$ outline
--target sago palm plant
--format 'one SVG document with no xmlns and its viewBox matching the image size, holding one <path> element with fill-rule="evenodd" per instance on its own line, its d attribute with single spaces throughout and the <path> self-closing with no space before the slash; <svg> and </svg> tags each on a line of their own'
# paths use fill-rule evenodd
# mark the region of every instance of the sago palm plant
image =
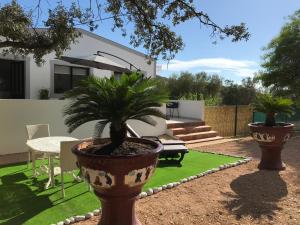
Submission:
<svg viewBox="0 0 300 225">
<path fill-rule="evenodd" d="M 128 75 L 123 74 L 119 80 L 113 77 L 109 78 L 99 78 L 91 76 L 84 80 L 76 87 L 65 94 L 67 98 L 71 98 L 71 103 L 65 108 L 64 115 L 66 116 L 65 123 L 69 127 L 69 132 L 73 131 L 81 125 L 90 121 L 97 121 L 95 128 L 95 138 L 100 137 L 106 125 L 110 123 L 110 132 L 111 144 L 113 147 L 111 151 L 116 147 L 121 146 L 126 137 L 127 131 L 126 121 L 131 120 L 139 120 L 154 126 L 156 122 L 150 116 L 165 118 L 165 115 L 155 107 L 160 107 L 168 98 L 166 91 L 158 88 L 156 79 L 146 78 L 142 74 L 134 73 Z"/>
<path fill-rule="evenodd" d="M 275 126 L 276 124 L 275 115 L 279 113 L 284 114 L 288 116 L 292 115 L 294 112 L 294 110 L 292 106 L 293 104 L 292 100 L 280 97 L 273 97 L 272 95 L 268 94 L 260 94 L 262 95 L 258 95 L 256 100 L 252 105 L 255 111 L 262 112 L 266 114 L 265 126 Z"/>
</svg>

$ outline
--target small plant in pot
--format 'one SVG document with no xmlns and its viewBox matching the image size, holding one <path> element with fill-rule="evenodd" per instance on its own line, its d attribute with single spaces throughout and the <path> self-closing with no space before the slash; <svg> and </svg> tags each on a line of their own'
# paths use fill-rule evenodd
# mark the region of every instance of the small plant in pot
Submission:
<svg viewBox="0 0 300 225">
<path fill-rule="evenodd" d="M 50 99 L 49 98 L 49 90 L 45 88 L 41 89 L 39 91 L 39 99 L 44 100 Z"/>
<path fill-rule="evenodd" d="M 260 147 L 262 152 L 261 156 L 261 160 L 258 166 L 259 169 L 278 170 L 285 170 L 285 165 L 281 159 L 281 152 L 286 141 L 291 137 L 293 130 L 294 125 L 290 123 L 276 122 L 275 117 L 278 113 L 287 115 L 289 116 L 293 114 L 292 100 L 279 97 L 274 97 L 269 94 L 263 94 L 258 96 L 253 106 L 255 111 L 265 113 L 266 119 L 264 123 L 252 123 L 248 125 L 250 129 L 252 136 L 258 143 Z"/>
<path fill-rule="evenodd" d="M 118 80 L 113 77 L 109 78 L 97 78 L 92 76 L 82 81 L 79 86 L 66 93 L 66 97 L 71 99 L 71 103 L 66 108 L 64 112 L 66 117 L 65 122 L 71 132 L 81 125 L 91 121 L 96 121 L 94 138 L 83 142 L 73 148 L 73 152 L 76 156 L 83 175 L 92 186 L 102 205 L 102 214 L 99 225 L 139 225 L 140 223 L 135 215 L 134 205 L 137 197 L 140 194 L 142 187 L 152 175 L 158 161 L 158 155 L 162 148 L 161 144 L 149 140 L 138 138 L 127 138 L 127 127 L 126 122 L 129 120 L 138 120 L 154 126 L 155 122 L 151 116 L 164 118 L 165 116 L 158 108 L 168 99 L 167 93 L 162 89 L 158 88 L 157 83 L 154 79 L 146 78 L 136 72 L 129 75 L 124 75 Z M 109 123 L 110 138 L 100 138 L 104 128 Z"/>
</svg>

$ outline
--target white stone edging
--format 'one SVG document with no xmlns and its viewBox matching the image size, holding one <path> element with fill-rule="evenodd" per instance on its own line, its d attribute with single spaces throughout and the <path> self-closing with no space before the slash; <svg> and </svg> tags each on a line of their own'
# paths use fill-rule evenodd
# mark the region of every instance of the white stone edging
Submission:
<svg viewBox="0 0 300 225">
<path fill-rule="evenodd" d="M 145 197 L 150 196 L 164 190 L 173 188 L 179 185 L 190 181 L 207 175 L 219 171 L 229 168 L 234 167 L 247 163 L 252 160 L 252 157 L 246 157 L 227 155 L 219 153 L 205 152 L 208 153 L 222 155 L 240 158 L 244 158 L 242 159 L 237 161 L 237 162 L 220 165 L 219 167 L 215 168 L 213 168 L 204 172 L 200 173 L 196 175 L 190 176 L 186 178 L 181 179 L 179 182 L 174 182 L 163 185 L 158 187 L 150 188 L 147 191 L 141 192 L 138 198 L 140 199 Z"/>
<path fill-rule="evenodd" d="M 211 169 L 195 175 L 184 178 L 177 182 L 173 182 L 156 187 L 152 188 L 150 188 L 146 191 L 140 193 L 140 194 L 137 199 L 141 199 L 152 195 L 168 189 L 171 189 L 178 186 L 179 185 L 207 175 L 219 171 L 229 168 L 238 166 L 244 164 L 245 164 L 252 160 L 252 157 L 244 157 L 231 155 L 227 154 L 204 151 L 201 151 L 201 152 L 220 155 L 228 156 L 232 157 L 241 158 L 243 159 L 237 161 L 237 162 L 220 165 L 219 167 Z M 79 215 L 68 218 L 55 224 L 50 224 L 53 225 L 68 225 L 73 223 L 90 219 L 91 217 L 100 215 L 101 209 L 100 207 L 100 209 L 96 209 L 92 212 L 90 212 L 84 215 Z"/>
</svg>

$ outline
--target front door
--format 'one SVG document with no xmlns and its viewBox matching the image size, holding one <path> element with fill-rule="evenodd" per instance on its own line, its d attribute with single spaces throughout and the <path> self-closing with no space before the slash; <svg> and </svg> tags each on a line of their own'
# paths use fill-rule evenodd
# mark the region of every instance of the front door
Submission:
<svg viewBox="0 0 300 225">
<path fill-rule="evenodd" d="M 23 61 L 19 61 L 7 60 L 0 59 L 0 99 L 24 99 L 25 97 L 25 80 L 24 63 Z"/>
</svg>

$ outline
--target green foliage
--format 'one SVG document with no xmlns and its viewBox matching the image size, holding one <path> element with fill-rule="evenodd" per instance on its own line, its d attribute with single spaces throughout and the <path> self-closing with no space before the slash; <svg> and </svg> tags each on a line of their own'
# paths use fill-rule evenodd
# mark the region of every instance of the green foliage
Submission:
<svg viewBox="0 0 300 225">
<path fill-rule="evenodd" d="M 192 100 L 196 101 L 199 100 L 203 100 L 203 95 L 200 93 L 188 93 L 186 94 L 179 99 L 182 100 Z"/>
<path fill-rule="evenodd" d="M 161 111 L 153 107 L 160 107 L 162 103 L 167 101 L 168 97 L 165 91 L 157 86 L 157 80 L 149 78 L 144 78 L 143 75 L 137 73 L 133 73 L 129 75 L 123 74 L 119 80 L 115 79 L 114 77 L 108 78 L 99 78 L 91 76 L 87 79 L 82 81 L 79 86 L 78 86 L 66 93 L 66 97 L 72 99 L 72 102 L 65 108 L 64 115 L 66 116 L 65 123 L 69 128 L 69 132 L 71 132 L 81 125 L 90 121 L 98 121 L 95 127 L 95 137 L 100 137 L 106 124 L 110 123 L 110 135 L 112 143 L 117 146 L 123 143 L 127 133 L 126 121 L 131 120 L 139 120 L 151 125 L 155 125 L 155 121 L 149 116 L 154 116 L 164 118 L 165 116 Z"/>
<path fill-rule="evenodd" d="M 40 89 L 39 92 L 39 99 L 40 99 L 44 100 L 49 99 L 49 90 L 47 89 Z"/>
<path fill-rule="evenodd" d="M 226 105 L 233 105 L 237 104 L 242 105 L 247 105 L 254 101 L 257 91 L 256 86 L 257 80 L 250 78 L 246 78 L 242 80 L 242 84 L 238 85 L 233 83 L 234 82 L 227 79 L 223 85 L 223 80 L 220 76 L 216 74 L 210 75 L 204 72 L 194 74 L 187 72 L 182 72 L 178 75 L 174 74 L 169 78 L 165 78 L 164 83 L 168 90 L 172 99 L 193 100 L 205 100 L 205 104 L 210 106 L 223 104 Z"/>
<path fill-rule="evenodd" d="M 183 39 L 170 28 L 188 21 L 196 19 L 201 24 L 212 29 L 212 35 L 221 39 L 228 36 L 234 42 L 242 40 L 248 40 L 250 35 L 244 23 L 237 25 L 230 26 L 226 25 L 222 27 L 215 23 L 207 14 L 197 7 L 193 0 L 170 0 L 166 1 L 150 0 L 135 0 L 131 1 L 119 0 L 107 0 L 103 1 L 91 0 L 84 9 L 81 4 L 87 1 L 79 0 L 73 0 L 68 3 L 65 1 L 51 1 L 51 4 L 45 0 L 36 1 L 36 6 L 34 10 L 26 11 L 27 5 L 22 6 L 15 0 L 10 3 L 0 7 L 0 36 L 5 37 L 0 42 L 0 48 L 5 48 L 4 53 L 10 53 L 22 55 L 34 54 L 33 55 L 37 63 L 43 62 L 43 56 L 55 50 L 57 57 L 61 56 L 62 53 L 69 48 L 70 44 L 75 42 L 77 37 L 80 35 L 75 28 L 84 26 L 93 31 L 104 21 L 108 20 L 112 20 L 112 30 L 120 29 L 123 36 L 128 36 L 126 26 L 131 23 L 129 35 L 130 43 L 135 47 L 142 46 L 148 50 L 149 58 L 156 58 L 160 55 L 166 60 L 174 58 L 175 54 L 182 50 L 184 46 Z M 41 21 L 42 7 L 45 3 L 49 8 L 47 16 L 43 11 L 43 21 Z M 43 26 L 48 29 L 37 29 L 38 26 Z M 65 5 L 70 5 L 69 9 Z"/>
<path fill-rule="evenodd" d="M 242 80 L 242 85 L 234 84 L 232 81 L 226 80 L 221 92 L 222 99 L 222 103 L 225 105 L 236 105 L 234 104 L 243 105 L 247 105 L 253 102 L 255 98 L 257 91 L 255 87 L 255 83 L 254 79 L 248 78 L 246 78 Z"/>
<path fill-rule="evenodd" d="M 198 73 L 194 75 L 189 72 L 181 72 L 180 75 L 173 74 L 168 80 L 168 88 L 170 92 L 171 99 L 180 99 L 201 100 L 217 96 L 222 87 L 222 79 L 217 75 L 209 75 L 204 72 Z"/>
<path fill-rule="evenodd" d="M 221 105 L 222 101 L 221 97 L 211 97 L 206 99 L 205 100 L 205 106 L 217 106 Z"/>
<path fill-rule="evenodd" d="M 298 10 L 293 15 L 289 17 L 289 21 L 283 26 L 278 36 L 273 39 L 268 45 L 265 49 L 264 62 L 261 66 L 265 69 L 261 73 L 259 78 L 262 80 L 263 85 L 270 88 L 272 92 L 276 95 L 289 97 L 293 96 L 298 98 L 300 101 L 300 10 Z"/>
<path fill-rule="evenodd" d="M 221 104 L 222 100 L 220 97 L 208 97 L 205 99 L 204 99 L 202 94 L 194 93 L 189 93 L 180 98 L 180 100 L 192 100 L 196 101 L 201 100 L 205 100 L 205 105 L 208 106 L 216 106 Z"/>
<path fill-rule="evenodd" d="M 268 126 L 275 126 L 275 115 L 279 113 L 284 115 L 291 116 L 294 112 L 294 110 L 292 106 L 293 104 L 292 100 L 280 97 L 273 97 L 272 95 L 268 94 L 262 94 L 258 95 L 256 100 L 252 105 L 255 111 L 264 113 L 266 114 L 266 118 L 265 125 Z"/>
<path fill-rule="evenodd" d="M 34 28 L 34 22 L 32 18 L 32 14 L 30 12 L 26 13 L 22 7 L 15 1 L 13 1 L 9 4 L 7 4 L 0 8 L 0 36 L 5 37 L 0 42 L 0 48 L 4 48 L 1 53 L 6 54 L 25 55 L 32 54 L 38 64 L 42 63 L 43 61 L 42 57 L 45 55 L 55 51 L 57 57 L 62 55 L 63 51 L 69 49 L 70 44 L 75 42 L 76 38 L 81 35 L 75 30 L 73 19 L 82 17 L 80 10 L 74 4 L 67 10 L 63 5 L 59 4 L 53 10 L 49 10 L 48 14 L 48 18 L 43 25 L 49 29 L 38 29 Z"/>
</svg>

